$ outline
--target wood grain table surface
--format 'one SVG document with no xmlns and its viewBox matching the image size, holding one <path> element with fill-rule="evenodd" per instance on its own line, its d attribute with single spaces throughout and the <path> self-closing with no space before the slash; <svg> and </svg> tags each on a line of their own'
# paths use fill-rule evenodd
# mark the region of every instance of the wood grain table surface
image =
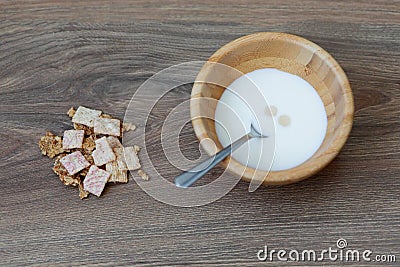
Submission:
<svg viewBox="0 0 400 267">
<path fill-rule="evenodd" d="M 320 1 L 314 0 L 284 1 L 160 1 L 11 1 L 0 2 L 0 231 L 0 266 L 48 265 L 75 265 L 118 266 L 123 265 L 164 266 L 189 265 L 274 266 L 342 265 L 344 262 L 259 262 L 256 253 L 266 245 L 271 249 L 321 250 L 336 247 L 336 241 L 343 237 L 351 249 L 372 250 L 374 254 L 393 254 L 400 260 L 400 1 Z M 354 126 L 346 144 L 336 159 L 318 174 L 302 182 L 286 186 L 263 187 L 252 193 L 247 192 L 247 183 L 241 182 L 228 194 L 212 204 L 194 208 L 179 208 L 158 202 L 148 195 L 133 181 L 127 184 L 109 186 L 103 196 L 80 200 L 75 189 L 63 185 L 51 169 L 53 161 L 40 154 L 37 142 L 47 129 L 59 134 L 71 127 L 65 114 L 70 106 L 87 105 L 122 118 L 133 92 L 149 77 L 167 67 L 192 60 L 205 60 L 221 46 L 241 36 L 260 31 L 279 31 L 300 35 L 316 43 L 333 55 L 347 73 L 355 98 Z M 190 97 L 191 86 L 184 86 L 172 93 L 154 113 L 151 128 L 154 142 L 149 154 L 156 168 L 165 173 L 177 173 L 165 161 L 158 146 L 160 121 L 169 109 Z M 198 153 L 198 143 L 190 124 L 181 132 L 184 154 L 195 158 Z M 358 265 L 375 266 L 381 263 L 358 262 Z"/>
</svg>

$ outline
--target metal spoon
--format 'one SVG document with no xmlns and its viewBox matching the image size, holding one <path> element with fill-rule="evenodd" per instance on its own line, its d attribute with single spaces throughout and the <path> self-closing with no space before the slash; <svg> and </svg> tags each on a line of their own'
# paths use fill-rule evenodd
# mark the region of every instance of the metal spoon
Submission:
<svg viewBox="0 0 400 267">
<path fill-rule="evenodd" d="M 250 126 L 250 132 L 240 138 L 211 157 L 200 163 L 196 166 L 189 170 L 181 174 L 175 178 L 175 185 L 179 187 L 186 188 L 190 186 L 198 180 L 219 163 L 232 153 L 243 144 L 252 138 L 263 138 L 268 136 L 264 136 L 255 129 L 253 125 Z"/>
</svg>

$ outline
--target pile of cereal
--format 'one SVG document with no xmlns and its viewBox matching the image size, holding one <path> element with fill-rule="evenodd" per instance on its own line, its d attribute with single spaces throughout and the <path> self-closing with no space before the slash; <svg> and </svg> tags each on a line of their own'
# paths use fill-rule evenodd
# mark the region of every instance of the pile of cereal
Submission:
<svg viewBox="0 0 400 267">
<path fill-rule="evenodd" d="M 107 182 L 128 183 L 128 171 L 138 170 L 138 174 L 143 180 L 148 180 L 148 176 L 141 168 L 138 156 L 140 150 L 140 146 L 124 147 L 121 143 L 122 132 L 135 130 L 136 126 L 129 123 L 123 123 L 118 119 L 106 114 L 102 114 L 102 111 L 94 110 L 81 106 L 76 110 L 72 107 L 67 113 L 72 119 L 74 129 L 66 130 L 61 138 L 48 131 L 39 141 L 39 147 L 43 155 L 46 155 L 51 158 L 56 157 L 53 170 L 60 178 L 65 185 L 77 186 L 79 189 L 79 197 L 82 199 L 88 197 L 89 193 L 100 196 Z"/>
</svg>

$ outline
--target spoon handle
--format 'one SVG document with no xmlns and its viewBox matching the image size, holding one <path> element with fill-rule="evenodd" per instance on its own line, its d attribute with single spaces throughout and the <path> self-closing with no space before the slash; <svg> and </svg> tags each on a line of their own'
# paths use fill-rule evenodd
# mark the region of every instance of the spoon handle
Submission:
<svg viewBox="0 0 400 267">
<path fill-rule="evenodd" d="M 191 169 L 181 174 L 175 178 L 175 186 L 186 188 L 190 186 L 198 180 L 210 170 L 232 153 L 244 143 L 253 137 L 247 134 L 237 140 L 214 155 L 200 163 Z"/>
</svg>

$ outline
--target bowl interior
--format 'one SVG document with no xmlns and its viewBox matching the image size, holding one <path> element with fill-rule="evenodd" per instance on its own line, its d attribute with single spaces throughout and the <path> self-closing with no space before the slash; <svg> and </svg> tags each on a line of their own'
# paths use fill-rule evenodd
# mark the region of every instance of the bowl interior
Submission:
<svg viewBox="0 0 400 267">
<path fill-rule="evenodd" d="M 221 163 L 231 171 L 242 176 L 244 180 L 254 179 L 263 180 L 263 184 L 285 184 L 295 182 L 307 178 L 327 165 L 338 153 L 348 137 L 352 124 L 354 108 L 352 93 L 346 75 L 336 61 L 325 51 L 315 44 L 303 38 L 293 35 L 282 33 L 258 33 L 242 37 L 224 46 L 215 53 L 208 61 L 229 65 L 240 72 L 221 75 L 221 73 L 216 74 L 215 64 L 205 64 L 199 74 L 198 81 L 212 81 L 216 76 L 225 78 L 217 85 L 209 83 L 199 82 L 194 84 L 191 99 L 191 113 L 193 126 L 200 141 L 207 138 L 211 138 L 220 150 L 222 148 L 215 131 L 215 125 L 213 120 L 204 118 L 205 115 L 213 119 L 217 101 L 212 101 L 208 104 L 198 104 L 196 100 L 205 97 L 215 99 L 219 99 L 226 87 L 241 75 L 263 68 L 275 68 L 299 76 L 309 82 L 317 92 L 324 104 L 328 122 L 327 131 L 323 142 L 317 152 L 308 160 L 302 164 L 289 170 L 270 172 L 249 168 L 230 158 Z M 215 151 L 215 147 L 208 142 L 202 142 L 205 150 L 212 155 Z"/>
</svg>

